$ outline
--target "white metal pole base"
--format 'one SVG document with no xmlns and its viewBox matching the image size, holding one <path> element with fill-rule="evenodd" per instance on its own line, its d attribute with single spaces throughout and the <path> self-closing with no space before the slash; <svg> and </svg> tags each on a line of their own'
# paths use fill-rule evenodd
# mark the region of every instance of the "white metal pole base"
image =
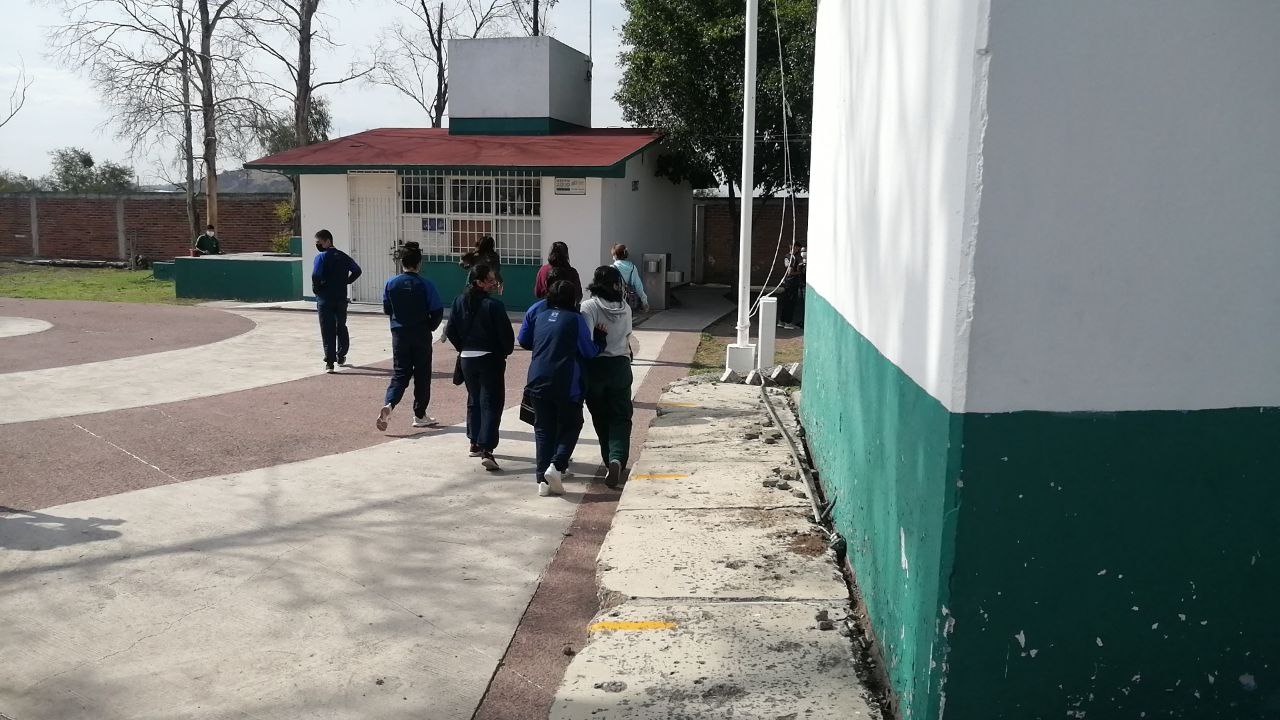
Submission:
<svg viewBox="0 0 1280 720">
<path fill-rule="evenodd" d="M 756 344 L 731 344 L 727 347 L 726 356 L 726 368 L 744 376 L 756 368 L 755 359 Z"/>
</svg>

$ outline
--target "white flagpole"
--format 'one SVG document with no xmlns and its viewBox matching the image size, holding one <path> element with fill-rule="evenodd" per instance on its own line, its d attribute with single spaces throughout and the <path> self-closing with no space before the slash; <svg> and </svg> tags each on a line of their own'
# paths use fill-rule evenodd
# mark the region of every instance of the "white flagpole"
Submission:
<svg viewBox="0 0 1280 720">
<path fill-rule="evenodd" d="M 728 347 L 725 367 L 741 374 L 755 368 L 755 347 L 750 342 L 750 316 L 752 213 L 753 209 L 756 72 L 756 49 L 758 29 L 758 0 L 746 0 L 742 152 L 740 227 L 739 277 L 737 331 L 737 343 Z"/>
</svg>

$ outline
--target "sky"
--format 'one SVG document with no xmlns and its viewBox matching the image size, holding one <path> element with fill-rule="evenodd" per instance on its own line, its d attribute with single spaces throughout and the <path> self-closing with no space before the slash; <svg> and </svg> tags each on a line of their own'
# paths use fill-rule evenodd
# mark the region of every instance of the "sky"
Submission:
<svg viewBox="0 0 1280 720">
<path fill-rule="evenodd" d="M 46 31 L 63 20 L 58 11 L 33 0 L 0 0 L 0 107 L 7 109 L 7 100 L 22 65 L 33 82 L 22 111 L 0 130 L 0 168 L 35 177 L 49 172 L 49 151 L 63 146 L 81 146 L 98 159 L 129 163 L 127 144 L 115 139 L 109 116 L 87 79 L 75 70 L 62 67 L 47 54 Z M 617 65 L 620 31 L 626 15 L 620 0 L 561 0 L 550 14 L 550 35 L 584 53 L 588 50 L 588 5 L 593 4 L 594 21 L 593 126 L 601 127 L 623 125 L 621 111 L 613 100 L 621 72 Z M 406 13 L 389 0 L 322 0 L 323 25 L 341 46 L 317 54 L 318 78 L 322 81 L 342 72 L 355 58 L 368 56 L 382 29 Z M 429 118 L 416 104 L 389 88 L 357 82 L 335 88 L 326 88 L 321 92 L 329 99 L 333 117 L 332 138 L 373 128 L 429 126 Z M 135 167 L 143 184 L 158 181 L 156 171 L 141 160 Z M 223 159 L 225 169 L 238 168 L 240 163 Z"/>
</svg>

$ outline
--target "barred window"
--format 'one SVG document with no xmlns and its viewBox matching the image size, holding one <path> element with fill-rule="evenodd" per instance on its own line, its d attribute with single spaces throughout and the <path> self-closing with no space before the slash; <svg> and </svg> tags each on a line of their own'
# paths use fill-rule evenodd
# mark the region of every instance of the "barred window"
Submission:
<svg viewBox="0 0 1280 720">
<path fill-rule="evenodd" d="M 453 174 L 440 170 L 401 170 L 400 181 L 402 239 L 420 241 L 426 261 L 456 262 L 485 235 L 493 236 L 503 263 L 507 265 L 536 265 L 541 263 L 541 176 L 511 171 L 479 172 Z"/>
<path fill-rule="evenodd" d="M 421 215 L 443 215 L 445 211 L 444 177 L 429 175 L 401 175 L 402 212 L 406 214 Z"/>
<path fill-rule="evenodd" d="M 493 191 L 492 178 L 450 178 L 451 193 L 450 212 L 454 214 L 479 215 L 493 215 Z"/>
</svg>

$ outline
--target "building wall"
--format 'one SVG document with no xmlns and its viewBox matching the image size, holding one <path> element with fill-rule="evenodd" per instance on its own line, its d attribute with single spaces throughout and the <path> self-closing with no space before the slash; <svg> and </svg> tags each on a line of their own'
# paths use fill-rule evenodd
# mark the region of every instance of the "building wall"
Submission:
<svg viewBox="0 0 1280 720">
<path fill-rule="evenodd" d="M 350 254 L 352 248 L 351 241 L 347 182 L 348 176 L 343 174 L 311 175 L 300 175 L 300 219 L 302 231 L 303 264 L 302 293 L 304 297 L 312 297 L 310 274 L 317 252 L 314 246 L 314 233 L 320 229 L 327 229 L 334 235 L 334 246 Z"/>
<path fill-rule="evenodd" d="M 604 179 L 604 220 L 599 265 L 612 263 L 610 251 L 613 244 L 622 243 L 628 246 L 631 259 L 639 265 L 645 253 L 671 253 L 670 269 L 684 272 L 687 281 L 692 273 L 692 191 L 688 183 L 677 184 L 655 175 L 657 150 L 651 150 L 628 160 L 625 179 Z"/>
<path fill-rule="evenodd" d="M 553 118 L 586 127 L 590 126 L 590 82 L 587 78 L 588 63 L 585 55 L 547 36 L 522 38 L 493 38 L 469 40 L 453 40 L 449 42 L 449 113 L 452 118 Z"/>
<path fill-rule="evenodd" d="M 543 177 L 541 189 L 542 207 L 542 252 L 544 259 L 554 241 L 563 241 L 568 245 L 571 263 L 583 277 L 584 282 L 589 281 L 589 273 L 601 262 L 602 210 L 604 190 L 601 178 L 585 178 L 586 195 L 556 195 L 554 191 L 555 181 L 554 177 Z"/>
<path fill-rule="evenodd" d="M 782 278 L 785 268 L 783 264 L 793 238 L 804 241 L 808 233 L 808 198 L 780 198 L 754 199 L 752 230 L 752 254 L 751 281 L 753 285 L 776 285 Z M 693 203 L 704 206 L 705 237 L 704 252 L 704 280 L 710 283 L 736 283 L 738 270 L 737 237 L 737 219 L 740 205 L 738 200 L 731 201 L 727 198 L 696 198 Z"/>
<path fill-rule="evenodd" d="M 805 380 L 848 393 L 806 393 L 801 410 L 822 480 L 837 499 L 836 517 L 904 718 L 1165 717 L 1260 718 L 1280 706 L 1280 631 L 1264 611 L 1280 588 L 1280 550 L 1273 527 L 1280 496 L 1280 419 L 1277 226 L 1280 148 L 1261 118 L 1275 116 L 1280 7 L 1265 3 L 1103 2 L 884 0 L 854 3 L 820 2 L 814 92 L 831 111 L 814 113 Z M 1195 40 L 1214 39 L 1211 59 Z"/>
<path fill-rule="evenodd" d="M 194 238 L 189 237 L 184 197 L 168 193 L 118 195 L 42 193 L 15 194 L 0 195 L 0 254 L 21 257 L 37 256 L 32 243 L 31 208 L 35 206 L 39 248 L 38 257 L 101 260 L 123 260 L 131 243 L 135 253 L 152 260 L 186 255 Z M 218 235 L 224 252 L 253 252 L 270 250 L 272 238 L 287 230 L 276 218 L 275 205 L 288 199 L 287 195 L 263 194 L 224 194 L 219 197 Z M 201 195 L 196 201 L 202 212 L 205 200 Z"/>
</svg>

